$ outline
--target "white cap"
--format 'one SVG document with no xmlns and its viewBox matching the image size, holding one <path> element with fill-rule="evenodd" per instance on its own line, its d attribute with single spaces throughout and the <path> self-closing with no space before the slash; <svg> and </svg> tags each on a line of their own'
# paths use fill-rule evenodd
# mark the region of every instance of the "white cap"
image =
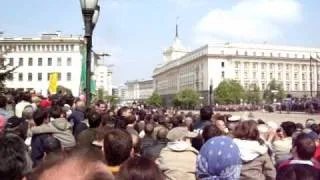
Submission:
<svg viewBox="0 0 320 180">
<path fill-rule="evenodd" d="M 233 122 L 240 121 L 241 119 L 241 117 L 239 116 L 230 116 L 232 117 L 228 118 L 228 121 Z"/>
</svg>

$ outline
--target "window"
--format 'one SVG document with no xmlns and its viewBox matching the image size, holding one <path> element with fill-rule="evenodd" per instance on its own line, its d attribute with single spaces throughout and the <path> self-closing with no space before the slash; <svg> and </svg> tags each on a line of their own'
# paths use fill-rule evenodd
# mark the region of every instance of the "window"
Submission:
<svg viewBox="0 0 320 180">
<path fill-rule="evenodd" d="M 270 64 L 269 65 L 270 69 L 273 69 L 274 68 L 274 64 L 272 63 Z"/>
<path fill-rule="evenodd" d="M 274 79 L 273 78 L 273 73 L 270 73 L 270 80 Z"/>
<path fill-rule="evenodd" d="M 270 57 L 273 57 L 273 53 L 270 53 Z"/>
<path fill-rule="evenodd" d="M 264 79 L 265 77 L 265 75 L 263 71 L 261 74 L 261 79 Z"/>
<path fill-rule="evenodd" d="M 64 45 L 61 45 L 61 51 L 64 51 Z"/>
<path fill-rule="evenodd" d="M 221 73 L 221 77 L 224 78 L 225 76 L 225 72 L 223 70 Z"/>
<path fill-rule="evenodd" d="M 239 62 L 235 62 L 235 68 L 239 68 L 240 63 Z"/>
<path fill-rule="evenodd" d="M 247 62 L 244 63 L 244 68 L 247 69 L 249 65 L 249 63 Z"/>
<path fill-rule="evenodd" d="M 236 54 L 237 56 L 239 54 L 237 49 Z"/>
<path fill-rule="evenodd" d="M 262 88 L 264 91 L 265 87 L 265 83 L 262 83 Z"/>
<path fill-rule="evenodd" d="M 14 62 L 14 59 L 13 58 L 9 58 L 9 66 L 13 66 Z"/>
<path fill-rule="evenodd" d="M 70 56 L 68 59 L 67 57 L 67 66 L 71 66 L 72 65 L 72 61 Z"/>
<path fill-rule="evenodd" d="M 262 51 L 261 56 L 264 56 L 264 52 L 263 53 Z"/>
<path fill-rule="evenodd" d="M 32 81 L 32 73 L 28 73 L 28 81 Z"/>
<path fill-rule="evenodd" d="M 21 73 L 19 73 L 18 76 L 19 81 L 23 81 L 23 74 Z"/>
<path fill-rule="evenodd" d="M 38 66 L 42 66 L 42 62 L 43 64 L 42 59 L 42 58 L 38 58 Z"/>
<path fill-rule="evenodd" d="M 41 47 L 43 52 L 44 50 L 45 52 L 45 45 L 43 45 Z"/>
<path fill-rule="evenodd" d="M 49 82 L 50 78 L 50 74 L 52 73 L 47 73 L 47 79 Z"/>
<path fill-rule="evenodd" d="M 281 57 L 281 53 L 278 53 L 278 57 Z"/>
<path fill-rule="evenodd" d="M 248 55 L 246 50 L 244 54 L 246 57 Z"/>
<path fill-rule="evenodd" d="M 287 58 L 291 57 L 290 56 L 289 53 L 286 54 Z"/>
<path fill-rule="evenodd" d="M 253 52 L 253 56 L 256 56 L 256 52 Z"/>
<path fill-rule="evenodd" d="M 7 80 L 8 79 L 10 81 L 14 80 L 13 79 L 13 73 L 9 73 L 8 76 Z"/>
<path fill-rule="evenodd" d="M 28 60 L 28 66 L 33 66 L 33 60 L 34 59 L 30 58 Z"/>
<path fill-rule="evenodd" d="M 19 58 L 19 66 L 23 66 L 23 58 Z"/>
<path fill-rule="evenodd" d="M 305 75 L 306 74 L 302 73 L 302 80 L 305 80 Z"/>
<path fill-rule="evenodd" d="M 298 74 L 296 73 L 294 73 L 294 79 L 297 80 L 298 78 Z"/>
<path fill-rule="evenodd" d="M 69 71 L 67 74 L 67 81 L 71 81 L 71 73 Z"/>
<path fill-rule="evenodd" d="M 261 64 L 261 69 L 265 69 L 266 64 L 264 63 Z"/>
<path fill-rule="evenodd" d="M 74 51 L 74 45 L 70 45 L 71 51 Z"/>
<path fill-rule="evenodd" d="M 56 45 L 56 51 L 59 51 L 59 45 Z"/>
<path fill-rule="evenodd" d="M 62 64 L 62 62 L 61 58 L 58 58 L 57 61 L 57 66 L 61 66 Z"/>
<path fill-rule="evenodd" d="M 46 45 L 46 50 L 49 51 L 50 51 L 50 45 Z"/>
<path fill-rule="evenodd" d="M 246 72 L 244 72 L 244 78 L 247 79 L 248 79 L 248 73 Z"/>
<path fill-rule="evenodd" d="M 42 81 L 42 73 L 38 73 L 38 81 Z"/>
<path fill-rule="evenodd" d="M 303 53 L 302 58 L 305 59 L 305 55 Z"/>
<path fill-rule="evenodd" d="M 281 80 L 282 78 L 282 76 L 280 72 L 278 74 L 278 80 Z"/>
<path fill-rule="evenodd" d="M 295 87 L 295 91 L 298 91 L 298 84 L 297 83 L 293 86 Z"/>
<path fill-rule="evenodd" d="M 32 45 L 32 51 L 34 51 L 35 53 L 36 49 L 35 45 Z"/>
<path fill-rule="evenodd" d="M 224 67 L 225 63 L 224 65 L 224 62 L 221 62 L 221 67 Z M 68 60 L 69 60 L 69 59 L 68 58 Z"/>
<path fill-rule="evenodd" d="M 286 80 L 289 80 L 289 73 L 286 73 Z"/>
<path fill-rule="evenodd" d="M 257 63 L 253 63 L 253 69 L 256 69 L 257 67 Z"/>
<path fill-rule="evenodd" d="M 305 91 L 306 90 L 306 86 L 304 82 L 302 85 L 302 90 Z"/>
<path fill-rule="evenodd" d="M 48 58 L 48 66 L 52 66 L 52 58 Z"/>
<path fill-rule="evenodd" d="M 256 79 L 256 72 L 253 72 L 253 79 Z"/>
<path fill-rule="evenodd" d="M 287 91 L 291 90 L 290 89 L 290 84 L 288 82 L 286 85 Z"/>
<path fill-rule="evenodd" d="M 239 77 L 239 73 L 240 72 L 236 71 L 235 72 L 236 79 L 240 78 Z"/>
<path fill-rule="evenodd" d="M 282 64 L 278 64 L 278 70 L 282 70 Z"/>
<path fill-rule="evenodd" d="M 302 71 L 305 71 L 306 69 L 306 65 L 302 65 Z"/>
<path fill-rule="evenodd" d="M 69 45 L 66 45 L 66 51 L 69 51 Z"/>
<path fill-rule="evenodd" d="M 61 73 L 58 73 L 58 81 L 61 81 Z"/>
<path fill-rule="evenodd" d="M 295 58 L 298 58 L 298 56 L 299 55 L 295 54 Z"/>
</svg>

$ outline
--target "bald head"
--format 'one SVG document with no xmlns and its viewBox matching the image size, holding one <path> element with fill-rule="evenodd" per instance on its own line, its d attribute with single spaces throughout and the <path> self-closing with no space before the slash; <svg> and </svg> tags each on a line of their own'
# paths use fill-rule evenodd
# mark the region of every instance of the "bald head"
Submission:
<svg viewBox="0 0 320 180">
<path fill-rule="evenodd" d="M 75 106 L 78 111 L 85 112 L 86 106 L 85 107 L 85 102 L 81 100 L 76 102 Z"/>
<path fill-rule="evenodd" d="M 166 139 L 168 133 L 168 129 L 166 128 L 160 128 L 157 133 L 157 138 L 158 140 L 162 140 Z"/>
</svg>

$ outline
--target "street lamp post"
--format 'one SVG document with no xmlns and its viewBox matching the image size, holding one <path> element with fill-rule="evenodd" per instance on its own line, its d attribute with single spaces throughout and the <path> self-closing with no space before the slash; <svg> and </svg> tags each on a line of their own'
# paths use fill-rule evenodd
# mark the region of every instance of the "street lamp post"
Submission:
<svg viewBox="0 0 320 180">
<path fill-rule="evenodd" d="M 212 108 L 212 101 L 213 87 L 213 81 L 211 77 L 210 81 L 209 92 L 209 103 Z"/>
<path fill-rule="evenodd" d="M 90 104 L 91 99 L 90 94 L 91 74 L 91 57 L 92 41 L 92 37 L 93 31 L 98 20 L 99 16 L 100 7 L 98 5 L 98 0 L 80 0 L 81 7 L 82 9 L 82 13 L 84 21 L 85 29 L 85 33 L 84 37 L 86 41 L 86 105 L 89 106 Z"/>
</svg>

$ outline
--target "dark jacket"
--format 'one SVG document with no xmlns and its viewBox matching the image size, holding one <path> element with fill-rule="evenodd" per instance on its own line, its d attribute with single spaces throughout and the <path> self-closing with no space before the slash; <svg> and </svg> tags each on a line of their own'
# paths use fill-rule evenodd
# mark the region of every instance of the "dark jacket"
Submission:
<svg viewBox="0 0 320 180">
<path fill-rule="evenodd" d="M 36 134 L 32 136 L 31 143 L 31 158 L 33 162 L 33 165 L 34 167 L 38 165 L 41 161 L 44 155 L 44 141 L 47 137 L 51 135 L 52 134 Z"/>
<path fill-rule="evenodd" d="M 193 132 L 199 133 L 197 134 L 200 135 L 196 138 L 193 138 L 192 141 L 192 146 L 199 151 L 200 151 L 201 148 L 203 144 L 203 140 L 201 135 L 202 135 L 203 128 L 208 125 L 212 124 L 211 120 L 201 120 L 197 122 L 196 122 L 193 128 Z"/>
<path fill-rule="evenodd" d="M 162 149 L 167 146 L 168 140 L 161 140 L 159 141 L 155 141 L 154 145 L 146 147 L 146 148 L 142 150 L 142 155 L 145 157 L 147 157 L 151 159 L 155 159 L 154 160 L 158 158 Z"/>
<path fill-rule="evenodd" d="M 85 130 L 84 130 L 78 135 L 77 140 L 77 145 L 79 146 L 83 146 L 87 147 L 91 145 L 94 140 L 95 140 L 97 131 L 96 128 L 89 128 Z"/>
<path fill-rule="evenodd" d="M 75 128 L 77 127 L 79 123 L 81 123 L 84 119 L 84 113 L 80 111 L 76 110 L 73 110 L 72 115 L 71 113 L 70 119 L 72 120 L 73 126 L 73 134 L 76 138 L 76 135 L 79 135 L 74 133 L 76 133 L 76 132 Z"/>
<path fill-rule="evenodd" d="M 147 147 L 154 145 L 156 141 L 154 140 L 152 136 L 145 135 L 141 140 L 140 144 L 141 142 L 141 148 L 142 152 L 144 148 L 145 149 Z"/>
</svg>

